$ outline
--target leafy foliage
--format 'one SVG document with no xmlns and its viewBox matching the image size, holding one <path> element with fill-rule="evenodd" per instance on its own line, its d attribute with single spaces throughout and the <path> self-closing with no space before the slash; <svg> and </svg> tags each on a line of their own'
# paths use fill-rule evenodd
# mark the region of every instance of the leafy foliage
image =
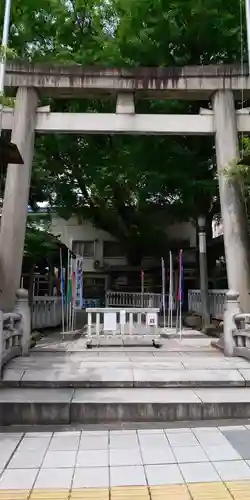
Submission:
<svg viewBox="0 0 250 500">
<path fill-rule="evenodd" d="M 146 253 L 162 253 L 168 244 L 164 230 L 166 223 L 179 219 L 196 219 L 200 213 L 206 213 L 210 219 L 219 211 L 213 142 L 208 138 L 192 137 L 166 137 L 64 136 L 56 135 L 37 138 L 35 159 L 32 177 L 31 203 L 34 208 L 37 201 L 46 200 L 55 205 L 61 215 L 68 217 L 74 212 L 79 218 L 88 217 L 98 226 L 107 230 L 122 241 L 132 262 Z M 34 5 L 34 0 L 13 0 L 10 45 L 20 57 L 34 61 L 89 65 L 98 64 L 109 66 L 172 66 L 190 64 L 203 64 L 241 61 L 241 33 L 239 0 L 102 0 L 38 0 Z M 137 103 L 137 112 L 154 113 L 197 113 L 201 103 L 166 101 L 142 101 Z M 113 111 L 116 103 L 102 100 L 74 101 L 61 101 L 49 100 L 52 109 L 56 111 L 94 112 Z"/>
</svg>

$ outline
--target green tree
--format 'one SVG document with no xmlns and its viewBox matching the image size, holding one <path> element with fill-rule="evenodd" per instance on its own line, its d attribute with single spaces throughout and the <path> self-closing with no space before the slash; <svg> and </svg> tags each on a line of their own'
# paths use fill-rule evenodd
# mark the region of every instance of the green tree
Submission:
<svg viewBox="0 0 250 500">
<path fill-rule="evenodd" d="M 57 135 L 37 138 L 35 162 L 32 177 L 31 202 L 34 207 L 37 201 L 47 199 L 58 207 L 59 212 L 68 218 L 73 212 L 80 217 L 88 217 L 97 225 L 109 231 L 123 242 L 131 261 L 148 252 L 162 252 L 167 243 L 163 229 L 167 223 L 179 218 L 196 219 L 199 213 L 204 212 L 211 217 L 218 211 L 217 183 L 215 174 L 213 142 L 208 138 L 87 136 L 79 137 Z M 112 66 L 173 66 L 187 64 L 202 64 L 240 61 L 241 43 L 240 11 L 238 0 L 200 0 L 114 0 L 38 0 L 35 6 L 32 0 L 25 1 L 14 0 L 11 30 L 10 44 L 20 57 L 36 61 L 57 62 L 67 64 L 102 64 Z M 138 112 L 192 113 L 198 112 L 200 103 L 145 100 L 137 103 Z M 114 103 L 102 100 L 74 101 L 61 101 L 48 100 L 53 111 L 114 111 Z"/>
</svg>

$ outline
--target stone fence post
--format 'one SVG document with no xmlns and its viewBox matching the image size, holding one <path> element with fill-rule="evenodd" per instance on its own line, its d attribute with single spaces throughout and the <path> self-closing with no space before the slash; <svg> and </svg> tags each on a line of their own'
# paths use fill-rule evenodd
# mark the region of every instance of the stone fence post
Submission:
<svg viewBox="0 0 250 500">
<path fill-rule="evenodd" d="M 234 315 L 241 312 L 239 297 L 239 293 L 232 290 L 229 290 L 226 294 L 226 299 L 224 317 L 223 334 L 224 352 L 225 356 L 233 356 L 235 344 L 233 336 L 233 330 L 237 329 L 234 318 Z"/>
<path fill-rule="evenodd" d="M 21 316 L 21 323 L 22 335 L 21 339 L 22 355 L 26 357 L 29 353 L 29 350 L 31 338 L 31 313 L 28 301 L 28 291 L 24 289 L 18 289 L 16 293 L 17 299 L 15 308 L 15 312 L 19 313 Z"/>
</svg>

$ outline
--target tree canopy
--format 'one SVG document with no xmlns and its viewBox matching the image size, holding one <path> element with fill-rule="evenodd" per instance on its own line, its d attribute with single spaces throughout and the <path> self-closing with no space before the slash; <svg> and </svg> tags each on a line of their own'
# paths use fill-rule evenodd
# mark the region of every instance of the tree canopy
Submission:
<svg viewBox="0 0 250 500">
<path fill-rule="evenodd" d="M 31 184 L 31 204 L 46 200 L 57 207 L 59 214 L 68 217 L 72 214 L 92 220 L 97 226 L 107 230 L 122 242 L 131 261 L 139 260 L 143 254 L 161 253 L 168 244 L 164 230 L 167 223 L 180 219 L 196 219 L 200 213 L 205 213 L 210 220 L 214 214 L 219 212 L 213 140 L 205 137 L 175 137 L 63 136 L 58 135 L 38 137 L 36 141 L 36 151 Z M 242 49 L 245 57 L 245 45 L 241 43 L 241 18 L 245 18 L 242 0 L 199 0 L 36 0 L 13 0 L 10 36 L 10 45 L 19 57 L 34 61 L 89 65 L 100 64 L 108 66 L 173 66 L 196 64 L 240 62 Z M 198 113 L 201 102 L 149 101 L 136 102 L 137 112 L 158 113 Z M 83 112 L 88 111 L 114 111 L 116 103 L 102 100 L 82 101 L 77 100 L 59 101 L 50 99 L 46 101 L 55 110 Z"/>
</svg>

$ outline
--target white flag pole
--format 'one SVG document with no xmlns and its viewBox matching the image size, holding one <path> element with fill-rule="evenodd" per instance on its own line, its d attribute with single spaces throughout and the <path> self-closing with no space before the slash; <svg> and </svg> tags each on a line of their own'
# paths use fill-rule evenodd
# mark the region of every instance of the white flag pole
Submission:
<svg viewBox="0 0 250 500">
<path fill-rule="evenodd" d="M 62 254 L 62 250 L 60 247 L 60 285 L 61 299 L 61 303 L 62 321 L 62 328 L 63 340 L 64 338 L 65 329 L 64 320 L 64 294 L 63 285 L 64 281 L 63 274 L 63 269 Z"/>
<path fill-rule="evenodd" d="M 161 259 L 162 277 L 162 298 L 163 316 L 163 320 L 164 330 L 166 327 L 166 318 L 165 301 L 165 265 L 163 257 Z"/>
<path fill-rule="evenodd" d="M 168 293 L 168 328 L 170 327 L 171 317 L 171 263 L 170 256 L 171 252 L 169 252 L 169 276 Z"/>
<path fill-rule="evenodd" d="M 180 340 L 182 340 L 182 312 L 183 292 L 183 281 L 184 277 L 183 272 L 184 274 L 183 265 L 183 250 L 180 250 L 179 255 L 179 309 L 179 320 L 180 332 L 179 330 L 180 336 Z"/>
<path fill-rule="evenodd" d="M 145 270 L 141 269 L 141 306 L 143 309 L 144 305 L 144 271 Z"/>
<path fill-rule="evenodd" d="M 170 327 L 172 330 L 173 326 L 173 264 L 172 255 L 172 251 L 169 252 L 170 268 L 170 289 L 169 293 L 170 311 Z"/>
<path fill-rule="evenodd" d="M 1 45 L 0 66 L 0 95 L 1 97 L 4 93 L 4 81 L 5 77 L 6 61 L 6 54 L 8 45 L 9 31 L 10 20 L 11 8 L 11 0 L 6 0 L 5 2 L 4 21 L 3 26 L 2 41 Z"/>
<path fill-rule="evenodd" d="M 66 308 L 67 320 L 66 325 L 67 333 L 69 330 L 69 315 L 70 317 L 69 310 L 69 285 L 70 267 L 70 252 L 68 248 L 68 253 L 67 270 L 67 279 L 66 296 Z"/>
</svg>

